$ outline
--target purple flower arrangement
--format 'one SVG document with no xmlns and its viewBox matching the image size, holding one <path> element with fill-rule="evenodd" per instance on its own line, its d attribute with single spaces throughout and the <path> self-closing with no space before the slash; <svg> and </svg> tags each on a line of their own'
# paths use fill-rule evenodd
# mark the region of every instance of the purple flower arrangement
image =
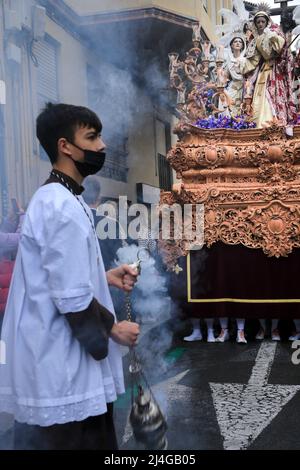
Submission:
<svg viewBox="0 0 300 470">
<path fill-rule="evenodd" d="M 294 120 L 293 124 L 295 125 L 293 126 L 300 126 L 300 114 L 298 113 Z"/>
<path fill-rule="evenodd" d="M 198 119 L 194 125 L 200 128 L 208 129 L 223 128 L 238 130 L 247 129 L 252 129 L 256 127 L 256 122 L 250 121 L 248 117 L 240 116 L 231 117 L 227 116 L 219 116 L 218 118 L 211 116 L 208 118 L 202 119 Z"/>
</svg>

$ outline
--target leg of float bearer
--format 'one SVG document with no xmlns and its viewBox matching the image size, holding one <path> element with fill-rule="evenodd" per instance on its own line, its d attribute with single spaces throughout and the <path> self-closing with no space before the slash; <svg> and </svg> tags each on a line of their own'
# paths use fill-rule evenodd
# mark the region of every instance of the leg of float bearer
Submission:
<svg viewBox="0 0 300 470">
<path fill-rule="evenodd" d="M 236 342 L 240 343 L 241 344 L 246 344 L 247 342 L 246 338 L 245 340 L 244 327 L 245 323 L 245 319 L 236 319 L 237 325 L 237 335 Z"/>
<path fill-rule="evenodd" d="M 188 336 L 184 337 L 184 341 L 197 341 L 202 340 L 202 334 L 200 326 L 200 320 L 196 318 L 191 318 L 193 329 L 192 333 Z"/>
<path fill-rule="evenodd" d="M 279 341 L 281 340 L 278 328 L 278 324 L 279 320 L 277 319 L 272 319 L 271 336 L 273 341 Z"/>
<path fill-rule="evenodd" d="M 220 318 L 220 324 L 222 329 L 228 329 L 228 317 L 224 317 Z"/>
<path fill-rule="evenodd" d="M 266 326 L 266 320 L 264 319 L 259 319 L 260 327 L 260 328 L 255 338 L 258 340 L 263 340 L 265 338 Z"/>
<path fill-rule="evenodd" d="M 212 318 L 208 318 L 204 321 L 206 321 L 207 327 L 207 342 L 211 342 L 209 343 L 215 342 L 215 338 L 214 334 L 213 325 L 214 319 Z"/>
<path fill-rule="evenodd" d="M 300 319 L 294 319 L 295 328 L 295 332 L 289 337 L 289 340 L 292 341 L 299 340 L 300 338 Z"/>
<path fill-rule="evenodd" d="M 219 336 L 216 338 L 216 342 L 220 342 L 222 343 L 229 340 L 228 325 L 228 317 L 223 317 L 219 319 L 221 327 L 221 331 Z"/>
</svg>

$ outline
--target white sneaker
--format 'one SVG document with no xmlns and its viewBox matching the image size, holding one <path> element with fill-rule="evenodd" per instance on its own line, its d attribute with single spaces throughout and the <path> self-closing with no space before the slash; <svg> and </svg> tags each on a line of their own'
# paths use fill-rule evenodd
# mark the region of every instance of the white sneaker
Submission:
<svg viewBox="0 0 300 470">
<path fill-rule="evenodd" d="M 271 337 L 273 341 L 281 341 L 281 337 L 280 337 L 278 329 L 274 329 L 272 332 Z"/>
<path fill-rule="evenodd" d="M 222 343 L 229 340 L 229 336 L 228 329 L 222 329 L 220 335 L 216 338 L 216 342 L 220 342 Z"/>
<path fill-rule="evenodd" d="M 216 341 L 213 331 L 214 330 L 208 330 L 207 338 L 207 342 L 212 343 Z"/>
<path fill-rule="evenodd" d="M 291 341 L 299 340 L 300 338 L 300 332 L 298 332 L 295 334 L 290 336 L 289 339 Z"/>
<path fill-rule="evenodd" d="M 190 341 L 188 342 L 195 341 L 200 341 L 202 340 L 202 336 L 201 331 L 197 330 L 194 330 L 191 335 L 184 337 L 184 341 Z"/>
<path fill-rule="evenodd" d="M 247 344 L 247 340 L 245 338 L 244 334 L 244 330 L 239 330 L 238 329 L 237 334 L 236 342 L 242 344 Z"/>
<path fill-rule="evenodd" d="M 257 340 L 263 340 L 265 337 L 265 330 L 262 328 L 260 328 L 260 329 L 256 335 L 255 338 Z"/>
</svg>

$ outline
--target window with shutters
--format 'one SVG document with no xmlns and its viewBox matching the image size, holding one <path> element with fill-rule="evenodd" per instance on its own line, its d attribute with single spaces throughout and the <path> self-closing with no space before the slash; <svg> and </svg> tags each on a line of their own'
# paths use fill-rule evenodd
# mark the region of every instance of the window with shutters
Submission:
<svg viewBox="0 0 300 470">
<path fill-rule="evenodd" d="M 47 35 L 45 40 L 35 42 L 32 49 L 34 56 L 36 68 L 38 103 L 38 107 L 40 108 L 44 106 L 45 102 L 49 101 L 54 102 L 58 102 L 58 90 L 57 67 L 58 43 L 48 36 Z"/>
<path fill-rule="evenodd" d="M 38 113 L 43 108 L 46 102 L 59 102 L 58 81 L 58 52 L 59 44 L 54 40 L 50 36 L 46 35 L 44 40 L 34 42 L 32 49 L 32 58 L 35 65 L 36 75 L 37 97 L 37 105 Z M 40 159 L 49 161 L 48 157 L 40 145 Z"/>
</svg>

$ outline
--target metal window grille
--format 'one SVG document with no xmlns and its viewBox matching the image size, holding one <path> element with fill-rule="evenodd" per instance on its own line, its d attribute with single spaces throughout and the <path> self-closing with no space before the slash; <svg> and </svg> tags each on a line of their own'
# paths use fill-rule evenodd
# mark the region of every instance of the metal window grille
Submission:
<svg viewBox="0 0 300 470">
<path fill-rule="evenodd" d="M 158 160 L 159 180 L 159 184 L 160 188 L 168 191 L 171 190 L 172 184 L 172 173 L 170 165 L 166 159 L 165 155 L 158 154 Z"/>
</svg>

